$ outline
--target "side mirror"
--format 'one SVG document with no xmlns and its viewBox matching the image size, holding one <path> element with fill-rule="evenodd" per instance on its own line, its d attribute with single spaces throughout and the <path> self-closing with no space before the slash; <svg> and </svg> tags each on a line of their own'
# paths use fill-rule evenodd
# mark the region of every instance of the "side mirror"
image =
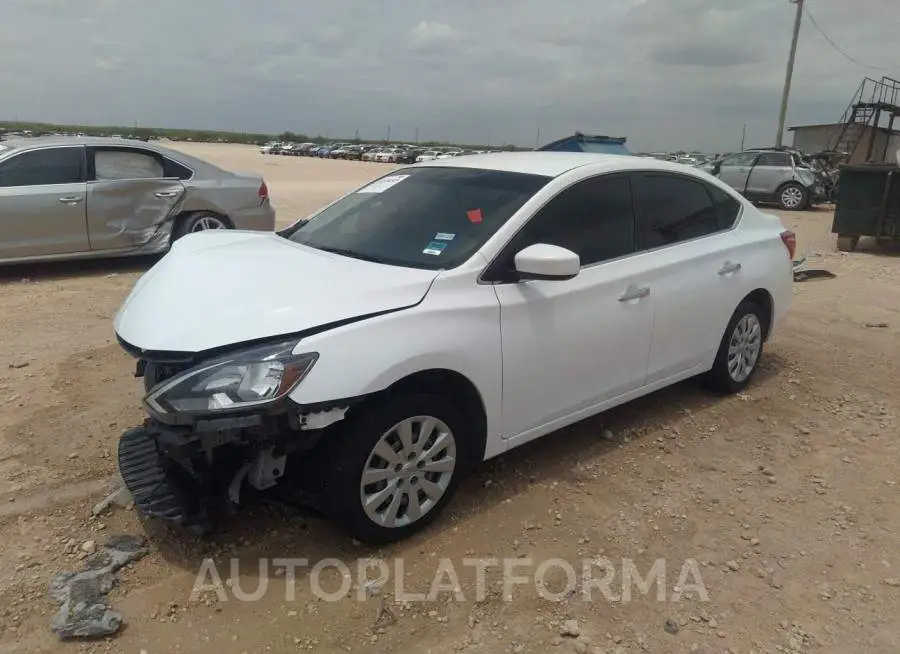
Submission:
<svg viewBox="0 0 900 654">
<path fill-rule="evenodd" d="M 516 254 L 514 260 L 515 268 L 520 280 L 566 280 L 576 277 L 580 270 L 580 257 L 575 253 L 565 248 L 553 245 L 539 243 L 527 247 Z"/>
</svg>

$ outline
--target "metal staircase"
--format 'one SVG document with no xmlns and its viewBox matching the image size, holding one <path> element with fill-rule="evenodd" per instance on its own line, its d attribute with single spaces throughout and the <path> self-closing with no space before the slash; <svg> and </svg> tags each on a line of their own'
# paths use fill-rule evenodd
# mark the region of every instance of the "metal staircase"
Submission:
<svg viewBox="0 0 900 654">
<path fill-rule="evenodd" d="M 849 159 L 868 162 L 875 161 L 885 161 L 889 139 L 885 137 L 882 151 L 876 151 L 876 137 L 881 128 L 886 129 L 889 135 L 893 129 L 895 120 L 900 114 L 900 81 L 885 76 L 879 80 L 865 77 L 840 120 L 841 127 L 830 140 L 828 144 L 828 151 L 847 153 Z"/>
</svg>

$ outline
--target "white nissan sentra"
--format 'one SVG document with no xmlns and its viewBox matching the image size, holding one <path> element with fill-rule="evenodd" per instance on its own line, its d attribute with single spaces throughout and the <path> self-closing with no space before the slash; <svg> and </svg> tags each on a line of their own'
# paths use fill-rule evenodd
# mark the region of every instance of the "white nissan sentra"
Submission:
<svg viewBox="0 0 900 654">
<path fill-rule="evenodd" d="M 437 160 L 392 171 L 277 234 L 215 231 L 188 235 L 138 281 L 115 319 L 119 343 L 138 360 L 136 373 L 145 379 L 147 421 L 121 436 L 119 468 L 141 511 L 203 530 L 216 503 L 237 503 L 245 491 L 302 492 L 353 537 L 372 543 L 401 539 L 423 528 L 440 513 L 466 473 L 481 461 L 592 415 L 695 375 L 716 392 L 737 392 L 751 381 L 764 345 L 784 319 L 791 303 L 794 236 L 774 215 L 762 213 L 724 184 L 700 170 L 644 158 L 576 153 L 527 152 L 493 154 Z"/>
</svg>

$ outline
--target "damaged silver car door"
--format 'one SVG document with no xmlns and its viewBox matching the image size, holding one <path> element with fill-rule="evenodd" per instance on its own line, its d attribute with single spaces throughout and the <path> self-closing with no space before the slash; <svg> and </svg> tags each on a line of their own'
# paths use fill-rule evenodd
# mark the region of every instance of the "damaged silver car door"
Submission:
<svg viewBox="0 0 900 654">
<path fill-rule="evenodd" d="M 89 250 L 86 226 L 85 148 L 81 146 L 48 147 L 25 151 L 0 160 L 0 255 L 0 259 L 15 259 L 36 256 L 85 252 Z"/>
<path fill-rule="evenodd" d="M 174 177 L 166 177 L 165 159 L 153 151 L 131 147 L 89 147 L 89 179 L 87 185 L 87 224 L 91 250 L 113 250 L 134 248 L 148 243 L 178 211 L 184 197 L 185 189 L 181 181 Z"/>
</svg>

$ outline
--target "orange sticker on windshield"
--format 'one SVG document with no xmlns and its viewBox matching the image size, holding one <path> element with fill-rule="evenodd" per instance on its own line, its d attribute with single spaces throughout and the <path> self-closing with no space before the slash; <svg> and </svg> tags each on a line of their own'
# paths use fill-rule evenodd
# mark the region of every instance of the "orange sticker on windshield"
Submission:
<svg viewBox="0 0 900 654">
<path fill-rule="evenodd" d="M 482 222 L 483 218 L 482 211 L 479 209 L 473 209 L 466 212 L 468 219 L 473 223 L 478 223 Z"/>
</svg>

